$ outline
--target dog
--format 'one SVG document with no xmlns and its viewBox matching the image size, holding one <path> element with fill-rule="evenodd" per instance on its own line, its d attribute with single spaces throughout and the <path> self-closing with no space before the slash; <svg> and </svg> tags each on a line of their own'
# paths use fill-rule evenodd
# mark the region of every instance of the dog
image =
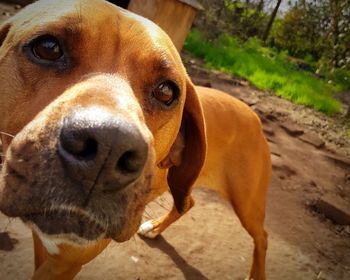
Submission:
<svg viewBox="0 0 350 280">
<path fill-rule="evenodd" d="M 177 51 L 168 36 L 152 22 L 102 0 L 65 0 L 59 1 L 41 0 L 27 7 L 4 23 L 0 29 L 0 122 L 1 140 L 5 154 L 0 179 L 0 210 L 9 217 L 18 217 L 32 229 L 35 255 L 35 268 L 33 279 L 73 279 L 83 266 L 99 254 L 112 240 L 123 243 L 136 233 L 152 238 L 160 234 L 195 205 L 190 191 L 194 185 L 207 187 L 216 191 L 230 202 L 242 224 L 254 241 L 253 262 L 249 277 L 256 280 L 265 279 L 265 259 L 267 247 L 267 234 L 264 228 L 266 195 L 271 175 L 270 153 L 257 115 L 246 105 L 234 98 L 217 90 L 194 86 L 188 76 Z M 175 204 L 166 216 L 140 224 L 145 205 L 169 189 Z"/>
</svg>

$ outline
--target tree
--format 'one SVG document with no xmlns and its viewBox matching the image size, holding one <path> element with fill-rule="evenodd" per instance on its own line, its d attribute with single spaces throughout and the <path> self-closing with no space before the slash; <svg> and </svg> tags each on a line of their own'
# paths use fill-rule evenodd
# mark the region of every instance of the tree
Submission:
<svg viewBox="0 0 350 280">
<path fill-rule="evenodd" d="M 283 0 L 278 0 L 276 5 L 272 13 L 269 21 L 265 30 L 263 37 L 262 36 L 263 41 L 266 41 L 268 37 L 273 23 L 275 19 L 281 3 L 282 1 Z"/>
<path fill-rule="evenodd" d="M 333 51 L 331 54 L 330 59 L 334 67 L 349 67 L 350 53 L 350 34 L 349 30 L 350 20 L 350 5 L 348 1 L 342 0 L 334 0 L 328 2 L 331 20 L 329 36 L 329 40 L 331 43 Z"/>
<path fill-rule="evenodd" d="M 258 12 L 262 12 L 264 7 L 264 0 L 260 0 L 258 5 L 257 6 L 257 10 Z"/>
<path fill-rule="evenodd" d="M 350 69 L 350 1 L 346 0 L 299 0 L 284 14 L 283 18 L 279 19 L 273 28 L 271 41 L 279 48 L 285 50 L 287 49 L 291 55 L 297 56 L 303 58 L 308 55 L 327 68 L 343 68 Z"/>
<path fill-rule="evenodd" d="M 254 36 L 261 37 L 268 20 L 268 16 L 264 9 L 266 4 L 269 0 L 201 0 L 201 3 L 205 9 L 196 17 L 195 25 L 210 39 L 214 39 L 222 33 L 228 33 L 244 40 Z"/>
</svg>

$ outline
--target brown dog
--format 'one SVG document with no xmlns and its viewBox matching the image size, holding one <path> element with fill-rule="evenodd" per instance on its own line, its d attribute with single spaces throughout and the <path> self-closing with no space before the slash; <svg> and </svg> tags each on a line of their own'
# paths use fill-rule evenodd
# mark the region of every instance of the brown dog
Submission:
<svg viewBox="0 0 350 280">
<path fill-rule="evenodd" d="M 246 105 L 227 95 L 215 90 L 193 86 L 186 73 L 178 53 L 168 37 L 154 23 L 100 0 L 73 0 L 54 1 L 44 0 L 29 6 L 5 23 L 0 30 L 0 123 L 1 139 L 6 153 L 0 179 L 0 210 L 10 217 L 20 217 L 33 231 L 36 270 L 33 279 L 71 279 L 78 273 L 82 266 L 100 253 L 112 239 L 121 242 L 127 240 L 138 230 L 145 204 L 169 189 L 174 197 L 174 206 L 171 212 L 163 218 L 147 222 L 140 227 L 139 233 L 151 237 L 156 236 L 192 207 L 194 203 L 190 195 L 192 184 L 210 187 L 230 201 L 242 224 L 255 241 L 254 258 L 250 278 L 265 279 L 265 259 L 268 237 L 264 229 L 265 203 L 271 168 L 269 152 L 258 118 Z"/>
</svg>

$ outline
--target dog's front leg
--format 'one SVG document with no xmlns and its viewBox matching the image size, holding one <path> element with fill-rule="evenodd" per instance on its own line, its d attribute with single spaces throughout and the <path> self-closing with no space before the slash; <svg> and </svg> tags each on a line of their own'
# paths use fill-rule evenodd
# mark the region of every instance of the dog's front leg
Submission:
<svg viewBox="0 0 350 280">
<path fill-rule="evenodd" d="M 182 213 L 179 213 L 174 204 L 171 211 L 160 218 L 154 219 L 147 221 L 141 225 L 138 231 L 138 234 L 145 237 L 150 238 L 154 238 L 162 233 L 163 231 L 187 212 L 194 206 L 194 200 L 191 195 L 186 198 L 185 209 Z"/>
</svg>

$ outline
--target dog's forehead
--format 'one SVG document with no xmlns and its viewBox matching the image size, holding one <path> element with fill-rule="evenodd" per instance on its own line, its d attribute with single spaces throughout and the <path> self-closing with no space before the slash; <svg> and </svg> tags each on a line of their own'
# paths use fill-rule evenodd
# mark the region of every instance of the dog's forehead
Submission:
<svg viewBox="0 0 350 280">
<path fill-rule="evenodd" d="M 46 28 L 61 28 L 72 32 L 97 33 L 101 33 L 101 28 L 108 28 L 110 32 L 106 32 L 106 35 L 112 37 L 116 31 L 124 31 L 128 33 L 122 34 L 125 38 L 127 34 L 138 35 L 144 35 L 139 37 L 138 40 L 147 40 L 151 43 L 156 44 L 159 48 L 163 45 L 171 49 L 174 47 L 167 35 L 154 23 L 147 19 L 137 15 L 103 0 L 62 0 L 58 1 L 50 0 L 41 0 L 28 6 L 12 18 L 12 22 L 16 27 L 17 33 L 24 29 L 28 34 L 28 30 L 43 30 Z"/>
<path fill-rule="evenodd" d="M 77 42 L 84 37 L 82 41 L 87 48 L 89 44 L 108 46 L 119 44 L 118 52 L 127 52 L 130 56 L 130 46 L 134 46 L 133 49 L 141 50 L 147 60 L 153 59 L 149 56 L 153 53 L 159 62 L 160 67 L 170 68 L 172 66 L 176 66 L 180 72 L 184 72 L 179 54 L 170 39 L 161 28 L 154 23 L 142 17 L 123 9 L 103 0 L 63 0 L 59 1 L 47 0 L 42 0 L 28 6 L 15 16 L 12 23 L 16 26 L 16 33 L 12 35 L 15 41 L 27 41 L 36 36 L 47 32 L 61 34 Z"/>
</svg>

